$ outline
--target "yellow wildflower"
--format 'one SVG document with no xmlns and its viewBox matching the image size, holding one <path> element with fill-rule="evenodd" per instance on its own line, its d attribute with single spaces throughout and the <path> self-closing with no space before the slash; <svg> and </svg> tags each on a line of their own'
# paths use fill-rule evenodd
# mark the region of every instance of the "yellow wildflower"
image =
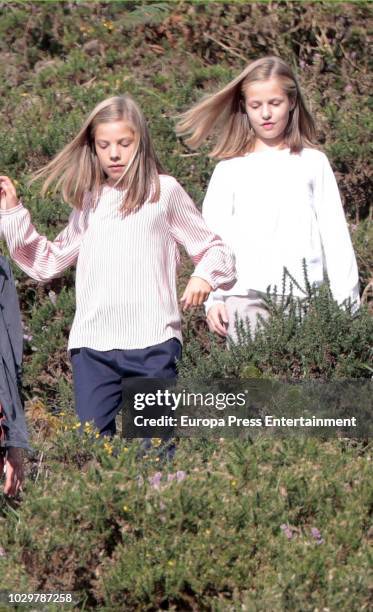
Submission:
<svg viewBox="0 0 373 612">
<path fill-rule="evenodd" d="M 107 442 L 105 442 L 104 445 L 104 447 L 108 454 L 112 454 L 113 449 L 112 445 Z"/>
</svg>

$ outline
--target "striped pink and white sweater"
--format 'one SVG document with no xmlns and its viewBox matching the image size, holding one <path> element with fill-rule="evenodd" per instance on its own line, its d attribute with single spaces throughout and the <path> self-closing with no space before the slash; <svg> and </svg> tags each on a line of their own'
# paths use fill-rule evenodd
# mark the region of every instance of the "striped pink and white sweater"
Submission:
<svg viewBox="0 0 373 612">
<path fill-rule="evenodd" d="M 87 193 L 81 211 L 73 209 L 67 226 L 52 242 L 39 235 L 32 224 L 29 212 L 21 203 L 15 208 L 0 212 L 1 218 L 0 228 L 5 236 L 11 256 L 21 269 L 37 281 L 47 281 L 62 274 L 65 269 L 76 263 L 76 310 L 67 349 L 86 347 L 102 351 L 114 349 L 141 349 L 176 337 L 181 341 L 181 324 L 176 291 L 176 273 L 180 258 L 177 244 L 183 245 L 196 266 L 193 275 L 206 280 L 215 291 L 218 287 L 229 290 L 235 282 L 234 256 L 231 250 L 218 236 L 208 229 L 201 215 L 188 195 L 175 179 L 167 175 L 160 175 L 161 195 L 157 203 L 146 202 L 138 211 L 124 216 L 119 210 L 124 191 L 104 186 L 96 205 L 93 207 L 91 195 Z"/>
</svg>

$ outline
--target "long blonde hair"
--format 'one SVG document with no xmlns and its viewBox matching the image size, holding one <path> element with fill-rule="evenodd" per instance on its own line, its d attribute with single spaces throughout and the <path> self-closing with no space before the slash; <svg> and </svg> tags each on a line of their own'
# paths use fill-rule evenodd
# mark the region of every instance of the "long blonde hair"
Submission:
<svg viewBox="0 0 373 612">
<path fill-rule="evenodd" d="M 290 67 L 280 58 L 273 56 L 266 56 L 250 63 L 238 76 L 222 89 L 216 93 L 208 96 L 180 116 L 176 128 L 176 133 L 181 136 L 187 135 L 186 143 L 195 150 L 215 131 L 217 138 L 217 142 L 210 154 L 212 158 L 226 159 L 246 154 L 253 149 L 255 141 L 255 135 L 251 127 L 245 107 L 244 89 L 251 83 L 258 81 L 264 81 L 274 77 L 279 78 L 284 91 L 291 101 L 295 102 L 294 108 L 290 111 L 289 120 L 284 135 L 284 144 L 294 153 L 300 152 L 305 145 L 313 146 L 316 132 L 313 119 L 307 108 L 301 93 L 296 77 Z"/>
<path fill-rule="evenodd" d="M 125 120 L 130 124 L 134 131 L 137 141 L 135 151 L 123 174 L 118 180 L 116 185 L 127 188 L 121 208 L 122 211 L 132 211 L 138 208 L 148 199 L 152 202 L 158 201 L 160 196 L 160 187 L 159 174 L 164 172 L 155 152 L 143 113 L 130 95 L 126 94 L 109 98 L 98 104 L 89 115 L 77 135 L 47 164 L 32 175 L 30 184 L 38 179 L 46 177 L 40 192 L 44 196 L 50 186 L 54 184 L 54 193 L 60 192 L 64 201 L 79 209 L 82 208 L 84 195 L 89 190 L 96 199 L 106 179 L 95 150 L 94 136 L 96 128 L 99 124 Z"/>
</svg>

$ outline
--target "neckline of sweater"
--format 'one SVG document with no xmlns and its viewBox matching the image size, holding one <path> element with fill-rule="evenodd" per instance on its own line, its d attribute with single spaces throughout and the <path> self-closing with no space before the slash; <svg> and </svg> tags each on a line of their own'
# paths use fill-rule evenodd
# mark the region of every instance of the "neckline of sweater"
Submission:
<svg viewBox="0 0 373 612">
<path fill-rule="evenodd" d="M 246 153 L 243 157 L 247 158 L 253 155 L 258 155 L 275 154 L 286 153 L 290 153 L 290 149 L 288 146 L 287 148 L 275 149 L 266 149 L 258 151 L 253 151 Z"/>
</svg>

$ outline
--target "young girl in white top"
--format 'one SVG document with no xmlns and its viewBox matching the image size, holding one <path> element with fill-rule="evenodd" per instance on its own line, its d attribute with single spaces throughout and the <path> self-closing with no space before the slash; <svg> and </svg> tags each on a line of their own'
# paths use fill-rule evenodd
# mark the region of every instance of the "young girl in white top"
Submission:
<svg viewBox="0 0 373 612">
<path fill-rule="evenodd" d="M 44 177 L 43 196 L 51 184 L 61 191 L 64 200 L 74 206 L 67 227 L 52 241 L 38 234 L 31 222 L 29 211 L 17 199 L 15 188 L 8 177 L 0 175 L 1 199 L 1 226 L 11 255 L 21 269 L 38 281 L 47 281 L 59 275 L 68 267 L 76 263 L 76 311 L 68 342 L 72 362 L 77 413 L 82 423 L 93 419 L 102 435 L 115 433 L 115 416 L 121 404 L 123 378 L 131 377 L 172 378 L 176 376 L 176 361 L 181 356 L 181 327 L 176 288 L 176 272 L 180 259 L 177 244 L 183 244 L 196 266 L 181 299 L 184 309 L 202 304 L 212 289 L 232 287 L 235 280 L 234 258 L 230 249 L 208 227 L 186 192 L 174 178 L 164 174 L 154 151 L 143 114 L 131 97 L 124 95 L 105 100 L 94 109 L 75 138 L 47 165 L 35 174 L 33 179 Z"/>
<path fill-rule="evenodd" d="M 269 287 L 281 294 L 284 266 L 294 278 L 293 294 L 303 296 L 304 275 L 301 261 L 305 258 L 310 284 L 320 285 L 327 274 L 333 296 L 340 303 L 349 298 L 358 305 L 359 300 L 357 267 L 336 181 L 327 157 L 313 146 L 315 135 L 314 121 L 307 109 L 293 72 L 285 62 L 276 57 L 264 57 L 249 64 L 239 76 L 217 93 L 206 98 L 184 114 L 177 128 L 178 134 L 189 134 L 188 144 L 195 149 L 214 131 L 217 135 L 217 143 L 210 156 L 221 160 L 213 172 L 203 206 L 203 214 L 209 226 L 231 245 L 236 254 L 237 284 L 228 291 L 217 290 L 211 294 L 206 304 L 208 324 L 213 332 L 236 339 L 235 315 L 250 321 L 251 331 L 255 331 L 258 314 L 267 317 L 263 296 Z"/>
</svg>

